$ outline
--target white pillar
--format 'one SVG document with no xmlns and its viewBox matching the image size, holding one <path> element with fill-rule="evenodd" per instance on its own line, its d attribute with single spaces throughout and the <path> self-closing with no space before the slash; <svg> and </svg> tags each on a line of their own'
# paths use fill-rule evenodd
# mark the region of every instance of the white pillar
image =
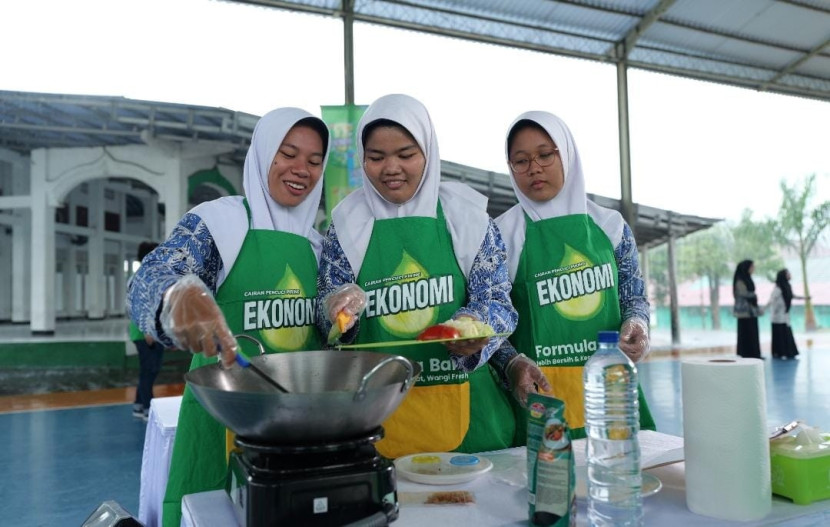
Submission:
<svg viewBox="0 0 830 527">
<path fill-rule="evenodd" d="M 162 236 L 162 239 L 166 239 L 171 233 L 181 218 L 187 210 L 187 178 L 185 174 L 182 174 L 182 164 L 180 158 L 178 156 L 170 158 L 165 177 L 166 184 L 164 200 L 165 204 L 165 231 Z"/>
<path fill-rule="evenodd" d="M 118 240 L 116 249 L 117 259 L 115 274 L 116 278 L 116 297 L 115 314 L 121 316 L 125 315 L 126 309 L 126 281 L 128 270 L 124 270 L 124 262 L 127 258 L 126 249 L 127 242 L 123 240 Z M 118 191 L 119 203 L 119 214 L 121 230 L 123 234 L 127 229 L 127 193 L 122 191 Z"/>
<path fill-rule="evenodd" d="M 124 262 L 127 258 L 125 248 L 126 242 L 118 240 L 117 245 L 117 259 L 115 269 L 115 303 L 113 315 L 121 316 L 125 315 L 126 309 L 126 272 L 124 268 Z"/>
<path fill-rule="evenodd" d="M 78 268 L 79 264 L 78 253 L 79 249 L 74 244 L 70 243 L 67 250 L 67 256 L 66 269 L 64 273 L 64 280 L 66 289 L 65 296 L 65 309 L 68 317 L 74 318 L 83 316 L 82 301 L 83 295 L 79 288 L 78 284 L 82 279 Z M 71 192 L 65 199 L 68 209 L 68 225 L 77 225 L 77 204 L 74 200 Z"/>
<path fill-rule="evenodd" d="M 88 270 L 87 255 L 86 251 L 79 251 L 76 253 L 77 261 L 77 270 L 74 287 L 75 308 L 80 318 L 86 315 L 85 288 L 84 284 L 87 282 Z"/>
<path fill-rule="evenodd" d="M 63 272 L 64 310 L 67 317 L 75 317 L 79 315 L 77 308 L 77 303 L 76 286 L 78 273 L 77 272 L 77 250 L 74 245 L 69 244 L 67 248 L 67 258 L 65 263 Z"/>
<path fill-rule="evenodd" d="M 101 319 L 105 317 L 106 297 L 106 277 L 104 261 L 104 211 L 105 207 L 104 198 L 104 180 L 95 180 L 88 183 L 89 193 L 89 215 L 91 232 L 87 243 L 88 259 L 88 271 L 86 285 L 86 310 L 88 319 Z"/>
<path fill-rule="evenodd" d="M 64 285 L 65 275 L 64 268 L 66 260 L 65 251 L 60 248 L 57 238 L 55 252 L 56 256 L 55 271 L 55 284 L 53 298 L 54 307 L 56 318 L 59 318 L 66 315 L 65 304 L 66 299 L 64 292 Z"/>
<path fill-rule="evenodd" d="M 11 299 L 12 295 L 12 284 L 13 280 L 12 269 L 12 256 L 11 252 L 12 244 L 12 226 L 0 223 L 0 321 L 11 320 L 12 303 Z"/>
<path fill-rule="evenodd" d="M 144 219 L 145 223 L 143 232 L 147 232 L 151 233 L 151 239 L 158 242 L 164 240 L 169 235 L 165 232 L 162 231 L 164 227 L 159 217 L 159 195 L 154 192 L 145 203 L 146 204 Z"/>
<path fill-rule="evenodd" d="M 11 274 L 13 278 L 11 286 L 11 320 L 15 323 L 24 323 L 30 321 L 30 291 L 31 271 L 29 263 L 31 259 L 30 254 L 31 227 L 31 201 L 26 207 L 13 210 L 13 228 L 11 236 Z M 31 197 L 31 183 L 30 179 L 31 158 L 12 154 L 8 151 L 0 151 L 6 161 L 11 162 L 12 172 L 12 195 Z"/>
<path fill-rule="evenodd" d="M 14 279 L 12 283 L 12 322 L 21 323 L 30 321 L 30 293 L 31 269 L 29 263 L 31 259 L 30 255 L 31 247 L 31 215 L 30 210 L 15 212 L 19 220 L 13 228 L 12 235 L 12 275 Z"/>
<path fill-rule="evenodd" d="M 55 326 L 55 312 L 53 298 L 55 279 L 55 237 L 54 220 L 55 208 L 49 205 L 46 178 L 48 167 L 48 157 L 45 150 L 39 149 L 32 152 L 31 177 L 31 268 L 31 318 L 30 327 L 32 334 L 54 334 Z"/>
</svg>

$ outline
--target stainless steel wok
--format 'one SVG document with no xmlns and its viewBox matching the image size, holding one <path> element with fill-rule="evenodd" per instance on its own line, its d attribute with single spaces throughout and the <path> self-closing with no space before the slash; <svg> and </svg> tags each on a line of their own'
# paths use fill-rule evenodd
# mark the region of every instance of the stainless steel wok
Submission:
<svg viewBox="0 0 830 527">
<path fill-rule="evenodd" d="M 420 365 L 401 356 L 372 352 L 321 350 L 270 354 L 250 358 L 251 362 L 289 391 L 284 394 L 252 371 L 237 367 L 223 369 L 219 363 L 198 368 L 185 374 L 185 379 L 199 402 L 213 417 L 240 436 L 248 440 L 283 444 L 324 442 L 359 437 L 375 429 L 397 408 L 421 371 Z"/>
</svg>

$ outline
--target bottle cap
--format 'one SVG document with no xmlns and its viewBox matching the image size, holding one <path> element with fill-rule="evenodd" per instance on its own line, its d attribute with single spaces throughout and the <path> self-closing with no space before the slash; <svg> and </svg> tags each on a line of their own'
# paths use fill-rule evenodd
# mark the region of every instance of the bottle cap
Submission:
<svg viewBox="0 0 830 527">
<path fill-rule="evenodd" d="M 616 344 L 619 340 L 619 331 L 599 331 L 598 334 L 598 342 L 603 343 L 612 343 Z"/>
<path fill-rule="evenodd" d="M 450 458 L 450 464 L 460 466 L 469 466 L 478 464 L 480 462 L 479 458 L 473 455 L 457 455 Z"/>
</svg>

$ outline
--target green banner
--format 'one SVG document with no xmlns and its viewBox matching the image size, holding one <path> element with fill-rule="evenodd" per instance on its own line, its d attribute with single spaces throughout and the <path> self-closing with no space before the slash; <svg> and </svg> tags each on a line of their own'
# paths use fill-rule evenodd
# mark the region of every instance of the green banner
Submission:
<svg viewBox="0 0 830 527">
<path fill-rule="evenodd" d="M 330 131 L 330 141 L 328 162 L 324 176 L 324 196 L 326 215 L 326 228 L 330 221 L 332 208 L 353 190 L 363 185 L 360 168 L 361 160 L 357 158 L 357 146 L 355 134 L 359 120 L 368 106 L 362 105 L 345 105 L 343 106 L 321 106 L 323 119 Z"/>
</svg>

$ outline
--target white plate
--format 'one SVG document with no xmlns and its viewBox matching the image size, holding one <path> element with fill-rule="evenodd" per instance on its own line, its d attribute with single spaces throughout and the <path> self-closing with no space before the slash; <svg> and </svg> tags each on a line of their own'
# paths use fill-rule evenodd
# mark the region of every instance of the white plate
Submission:
<svg viewBox="0 0 830 527">
<path fill-rule="evenodd" d="M 427 453 L 415 454 L 399 458 L 394 461 L 397 473 L 414 482 L 435 485 L 447 485 L 467 482 L 472 480 L 492 469 L 493 465 L 491 461 L 483 456 L 457 453 L 445 453 Z"/>
<path fill-rule="evenodd" d="M 655 476 L 649 473 L 642 472 L 642 483 L 641 494 L 643 498 L 651 496 L 660 491 L 662 487 L 662 482 Z M 575 468 L 577 484 L 575 491 L 577 497 L 584 498 L 587 496 L 587 468 L 583 466 Z"/>
</svg>

